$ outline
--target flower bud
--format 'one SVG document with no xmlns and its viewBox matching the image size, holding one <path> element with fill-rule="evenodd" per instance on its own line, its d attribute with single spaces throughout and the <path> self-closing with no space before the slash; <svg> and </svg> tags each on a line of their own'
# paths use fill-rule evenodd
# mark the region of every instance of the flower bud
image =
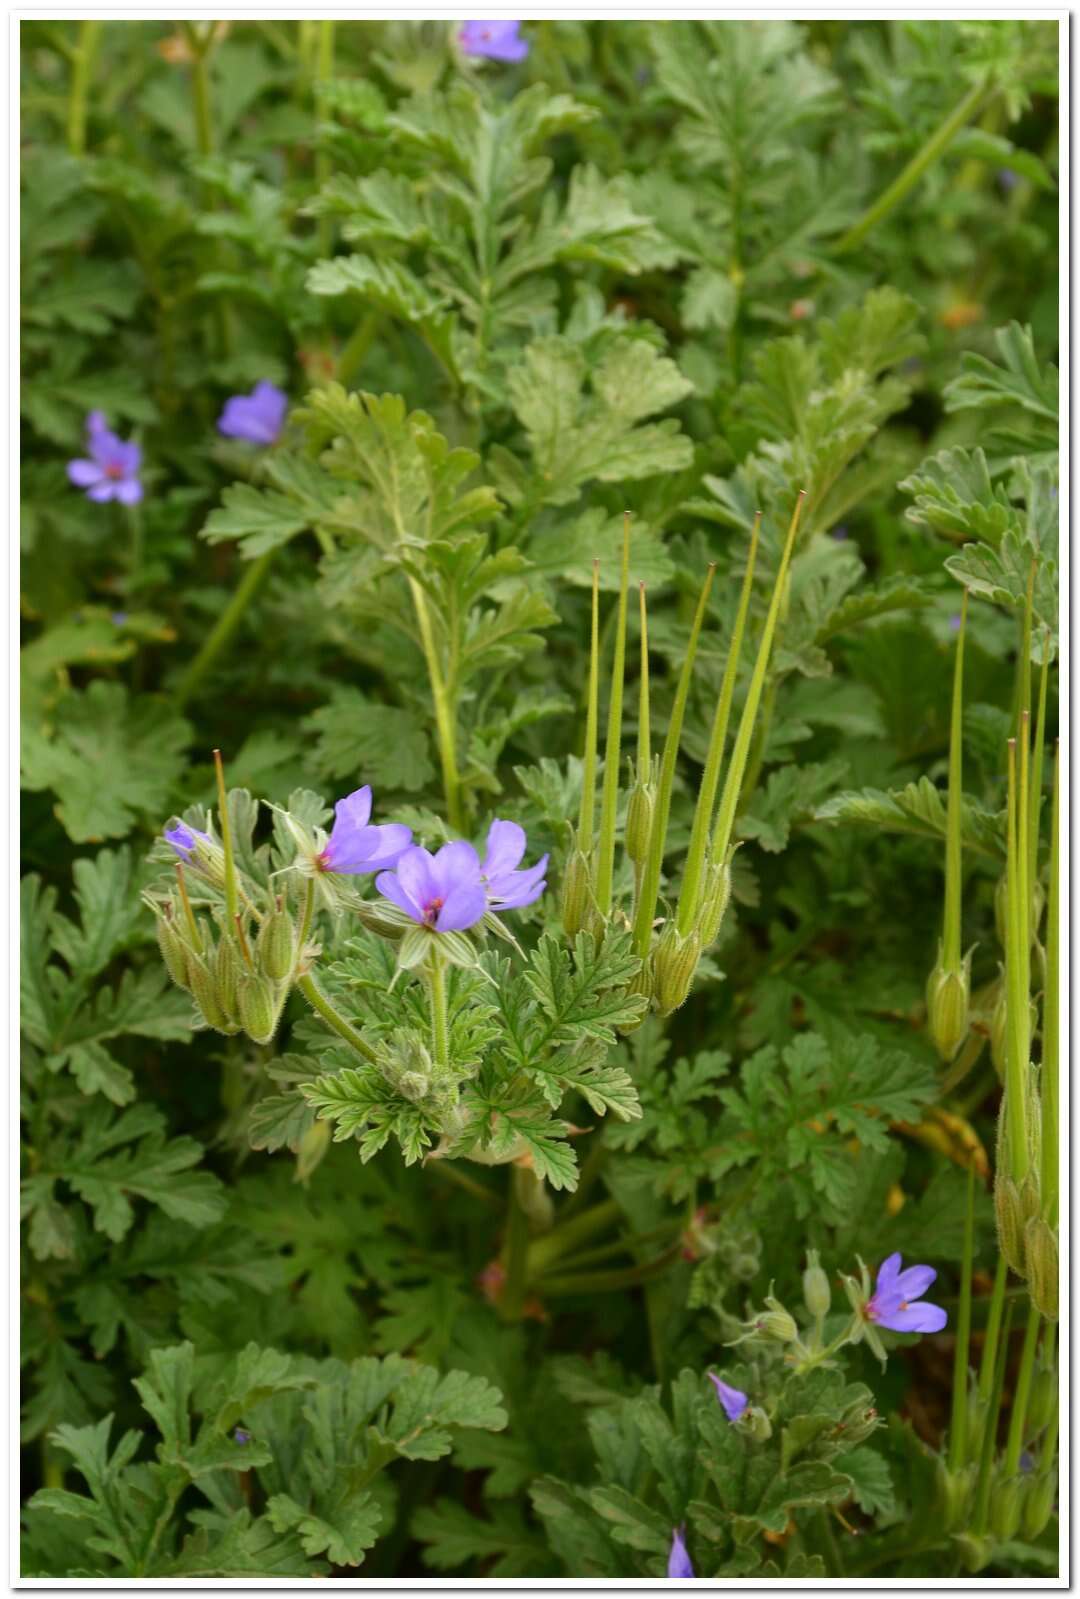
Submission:
<svg viewBox="0 0 1080 1599">
<path fill-rule="evenodd" d="M 772 1427 L 768 1417 L 764 1410 L 757 1406 L 751 1406 L 744 1412 L 737 1425 L 754 1439 L 759 1442 L 766 1442 L 772 1435 Z"/>
<path fill-rule="evenodd" d="M 588 859 L 580 848 L 575 848 L 569 858 L 564 873 L 561 911 L 564 931 L 568 937 L 574 937 L 587 923 L 592 900 L 592 876 Z"/>
<path fill-rule="evenodd" d="M 271 1042 L 277 1027 L 280 1009 L 274 985 L 266 977 L 256 973 L 245 973 L 238 986 L 238 1013 L 243 1030 L 254 1043 L 265 1044 Z"/>
<path fill-rule="evenodd" d="M 970 971 L 970 954 L 963 959 L 959 968 L 949 970 L 942 965 L 939 951 L 939 961 L 928 979 L 926 995 L 928 1027 L 929 1034 L 943 1061 L 951 1062 L 967 1035 L 969 1022 Z"/>
<path fill-rule="evenodd" d="M 771 1293 L 765 1299 L 766 1312 L 757 1319 L 757 1325 L 764 1336 L 783 1342 L 791 1342 L 798 1338 L 798 1327 L 793 1317 Z"/>
<path fill-rule="evenodd" d="M 831 1291 L 827 1275 L 820 1265 L 817 1251 L 812 1249 L 807 1251 L 807 1263 L 802 1279 L 804 1300 L 807 1310 L 815 1320 L 822 1319 L 827 1315 L 831 1305 Z"/>
<path fill-rule="evenodd" d="M 265 916 L 256 941 L 256 959 L 263 973 L 273 981 L 281 981 L 291 976 L 295 959 L 295 931 L 292 919 L 284 909 L 279 897 L 273 910 Z"/>
<path fill-rule="evenodd" d="M 640 775 L 634 780 L 629 793 L 624 835 L 626 853 L 635 865 L 642 866 L 648 854 L 653 816 L 655 791 L 652 782 L 642 782 Z"/>
<path fill-rule="evenodd" d="M 673 921 L 669 921 L 664 928 L 653 957 L 655 1005 L 660 1015 L 668 1015 L 679 1007 L 688 996 L 701 955 L 701 939 L 694 930 L 685 937 L 679 933 Z"/>
<path fill-rule="evenodd" d="M 991 1014 L 989 1035 L 992 1061 L 999 1079 L 1003 1082 L 1007 1060 L 1008 1016 L 1008 1004 L 1005 984 L 1003 980 L 998 987 L 997 997 Z"/>
<path fill-rule="evenodd" d="M 999 1170 L 994 1183 L 994 1202 L 999 1248 L 1009 1267 L 1019 1276 L 1025 1277 L 1024 1228 L 1020 1198 L 1017 1186 L 1011 1178 Z"/>
<path fill-rule="evenodd" d="M 332 1134 L 331 1122 L 318 1120 L 303 1133 L 297 1147 L 294 1180 L 305 1186 L 327 1152 Z"/>
<path fill-rule="evenodd" d="M 697 923 L 697 928 L 703 949 L 707 949 L 716 941 L 731 897 L 732 879 L 730 863 L 712 864 L 707 871 Z"/>
<path fill-rule="evenodd" d="M 943 1508 L 945 1530 L 950 1531 L 965 1524 L 968 1518 L 968 1507 L 974 1483 L 974 1466 L 966 1466 L 957 1471 L 950 1470 L 942 1457 L 938 1457 L 937 1467 L 938 1499 Z"/>
<path fill-rule="evenodd" d="M 185 990 L 189 987 L 188 968 L 188 947 L 177 926 L 171 905 L 166 905 L 164 913 L 156 916 L 156 936 L 163 961 L 172 980 Z"/>
<path fill-rule="evenodd" d="M 1057 1374 L 1051 1368 L 1040 1365 L 1034 1375 L 1028 1401 L 1027 1426 L 1029 1435 L 1035 1436 L 1047 1426 L 1056 1412 L 1059 1402 L 1059 1388 Z"/>
<path fill-rule="evenodd" d="M 1057 1235 L 1042 1216 L 1032 1216 L 1025 1223 L 1024 1242 L 1029 1293 L 1034 1304 L 1041 1314 L 1049 1320 L 1058 1320 L 1059 1260 Z"/>
<path fill-rule="evenodd" d="M 881 1427 L 882 1421 L 876 1409 L 872 1406 L 867 1406 L 864 1401 L 859 1401 L 843 1413 L 840 1426 L 843 1445 L 845 1449 L 853 1447 L 864 1440 Z"/>
<path fill-rule="evenodd" d="M 1053 1512 L 1058 1486 L 1057 1470 L 1051 1470 L 1036 1476 L 1028 1482 L 1025 1495 L 1022 1514 L 1023 1531 L 1025 1539 L 1033 1541 L 1043 1532 Z"/>
<path fill-rule="evenodd" d="M 224 1014 L 232 1021 L 238 1017 L 238 989 L 245 972 L 244 964 L 235 940 L 230 935 L 224 934 L 210 957 L 209 964 L 219 1005 Z"/>
<path fill-rule="evenodd" d="M 217 1031 L 228 1034 L 237 1031 L 219 1003 L 216 985 L 204 960 L 192 954 L 188 960 L 188 969 L 191 992 L 207 1025 Z"/>
<path fill-rule="evenodd" d="M 1007 1542 L 1014 1537 L 1019 1527 L 1023 1489 L 1022 1480 L 1017 1476 L 997 1482 L 992 1489 L 990 1509 L 990 1527 L 999 1542 Z"/>
</svg>

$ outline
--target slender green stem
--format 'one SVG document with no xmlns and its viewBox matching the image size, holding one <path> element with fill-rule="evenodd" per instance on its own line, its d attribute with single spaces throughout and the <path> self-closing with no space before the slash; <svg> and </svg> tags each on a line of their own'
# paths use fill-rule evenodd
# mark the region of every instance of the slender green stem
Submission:
<svg viewBox="0 0 1080 1599">
<path fill-rule="evenodd" d="M 637 749 L 639 778 L 643 783 L 648 780 L 651 762 L 650 697 L 649 684 L 648 635 L 646 587 L 643 581 L 639 586 L 640 661 L 638 744 Z"/>
<path fill-rule="evenodd" d="M 751 596 L 761 518 L 760 511 L 754 518 L 747 564 L 711 733 L 709 747 L 693 820 L 691 838 L 685 863 L 676 916 L 678 930 L 684 936 L 689 933 L 697 911 L 701 882 L 726 739 L 746 620 Z"/>
<path fill-rule="evenodd" d="M 600 1132 L 593 1139 L 587 1156 L 582 1164 L 577 1187 L 559 1211 L 561 1225 L 580 1210 L 586 1196 L 591 1190 L 598 1178 L 607 1157 L 607 1149 Z"/>
<path fill-rule="evenodd" d="M 244 574 L 225 609 L 207 636 L 180 683 L 173 699 L 177 709 L 183 709 L 232 637 L 263 580 L 276 553 L 272 548 L 247 565 Z"/>
<path fill-rule="evenodd" d="M 1020 629 L 1014 689 L 1013 734 L 1019 736 L 1020 722 L 1023 712 L 1030 709 L 1031 681 L 1031 641 L 1033 621 L 1034 587 L 1036 564 L 1033 560 L 1030 566 L 1024 606 L 1020 618 Z"/>
<path fill-rule="evenodd" d="M 748 754 L 770 657 L 772 643 L 783 595 L 793 548 L 806 496 L 805 490 L 799 492 L 789 527 L 751 679 L 722 794 L 712 842 L 711 857 L 715 864 L 726 862 L 745 771 Z"/>
<path fill-rule="evenodd" d="M 298 978 L 297 987 L 326 1024 L 369 1062 L 375 1059 L 375 1051 L 338 1011 L 324 993 L 320 990 L 310 973 Z"/>
<path fill-rule="evenodd" d="M 962 732 L 964 644 L 967 601 L 966 588 L 962 594 L 960 620 L 954 671 L 948 778 L 944 910 L 942 949 L 942 965 L 946 972 L 957 972 L 961 964 L 962 788 Z"/>
<path fill-rule="evenodd" d="M 579 813 L 578 846 L 586 855 L 591 853 L 594 838 L 596 766 L 599 684 L 599 560 L 594 558 L 593 569 L 589 674 L 582 787 Z"/>
<path fill-rule="evenodd" d="M 1004 1466 L 1006 1478 L 1015 1476 L 1019 1470 L 1020 1455 L 1025 1437 L 1027 1413 L 1034 1368 L 1037 1341 L 1042 1318 L 1033 1302 L 1030 1306 L 1018 1374 L 1012 1400 Z"/>
<path fill-rule="evenodd" d="M 1011 1303 L 1006 1307 L 1000 1342 L 992 1368 L 992 1387 L 988 1394 L 972 1521 L 972 1530 L 978 1535 L 984 1534 L 987 1528 L 991 1488 L 993 1479 L 992 1466 L 996 1448 L 997 1425 L 1001 1404 L 1013 1307 Z"/>
<path fill-rule="evenodd" d="M 371 310 L 360 321 L 341 350 L 336 363 L 336 379 L 343 387 L 348 388 L 358 373 L 365 357 L 381 325 L 382 317 L 379 311 Z"/>
<path fill-rule="evenodd" d="M 621 1213 L 616 1201 L 608 1199 L 557 1225 L 549 1232 L 534 1241 L 530 1246 L 528 1273 L 530 1281 L 535 1280 L 556 1260 L 564 1257 L 588 1239 L 605 1230 L 620 1218 Z"/>
<path fill-rule="evenodd" d="M 677 1242 L 661 1255 L 643 1265 L 608 1271 L 582 1272 L 544 1278 L 543 1289 L 545 1297 L 560 1297 L 617 1291 L 647 1283 L 666 1274 L 679 1255 L 681 1243 Z"/>
<path fill-rule="evenodd" d="M 614 865 L 616 815 L 618 798 L 625 660 L 631 517 L 628 511 L 624 516 L 624 524 L 620 582 L 601 801 L 600 833 L 595 893 L 600 914 L 605 918 L 610 914 Z"/>
<path fill-rule="evenodd" d="M 858 245 L 870 230 L 902 202 L 927 170 L 944 152 L 957 133 L 980 112 L 993 89 L 992 80 L 985 78 L 968 92 L 939 126 L 897 177 L 834 247 L 835 253 L 844 253 Z"/>
<path fill-rule="evenodd" d="M 238 914 L 239 901 L 232 835 L 222 757 L 219 748 L 213 751 L 219 804 L 219 817 L 224 855 L 224 866 L 226 911 L 228 922 L 235 925 Z"/>
<path fill-rule="evenodd" d="M 333 20 L 321 19 L 318 23 L 318 36 L 315 98 L 317 119 L 321 122 L 327 118 L 324 86 L 334 75 L 334 40 L 335 24 Z M 319 248 L 322 255 L 329 255 L 333 245 L 332 219 L 325 215 L 319 218 L 318 227 Z M 319 148 L 316 158 L 316 185 L 319 190 L 329 181 L 331 169 L 329 152 Z"/>
<path fill-rule="evenodd" d="M 667 731 L 650 834 L 649 851 L 645 866 L 641 891 L 636 908 L 633 933 L 635 953 L 643 960 L 649 955 L 667 832 L 678 750 L 697 646 L 715 571 L 714 564 L 708 569 L 693 620 Z"/>
<path fill-rule="evenodd" d="M 456 748 L 456 716 L 452 692 L 443 674 L 438 655 L 432 622 L 425 594 L 417 581 L 410 576 L 409 581 L 432 693 L 447 812 L 447 820 L 452 830 L 460 833 L 464 824 Z"/>
<path fill-rule="evenodd" d="M 426 973 L 430 1003 L 433 1055 L 435 1065 L 445 1071 L 449 1065 L 449 1035 L 445 964 L 437 950 L 433 949 L 426 964 Z"/>
<path fill-rule="evenodd" d="M 1019 1183 L 1026 1173 L 1028 1157 L 1026 1080 L 1029 1069 L 1029 981 L 1025 981 L 1031 951 L 1023 945 L 1026 918 L 1023 914 L 1023 874 L 1020 861 L 1021 849 L 1017 829 L 1019 807 L 1016 742 L 1008 740 L 1008 855 L 1006 889 L 1007 920 L 1006 961 L 1007 1013 L 1005 1100 L 1002 1113 L 1006 1116 L 1009 1171 L 1014 1180 Z"/>
<path fill-rule="evenodd" d="M 1005 1292 L 1008 1269 L 1004 1256 L 999 1256 L 992 1293 L 982 1351 L 978 1384 L 978 1396 L 981 1403 L 988 1403 L 991 1396 L 1003 1314 L 1006 1308 L 1006 1296 Z M 1011 1301 L 1009 1308 L 1011 1315 Z"/>
<path fill-rule="evenodd" d="M 1040 1078 L 1041 1102 L 1041 1157 L 1040 1188 L 1043 1214 L 1052 1226 L 1057 1223 L 1059 1190 L 1059 1073 L 1060 1050 L 1059 1027 L 1059 891 L 1059 759 L 1055 759 L 1054 780 L 1052 800 L 1046 943 L 1046 976 L 1042 1022 L 1042 1064 Z"/>
<path fill-rule="evenodd" d="M 84 155 L 86 144 L 87 107 L 90 82 L 104 24 L 99 20 L 87 20 L 80 23 L 77 42 L 72 57 L 72 72 L 69 92 L 67 126 L 67 141 L 70 154 L 77 157 Z"/>
<path fill-rule="evenodd" d="M 214 150 L 214 141 L 209 76 L 209 60 L 216 32 L 216 23 L 211 23 L 207 33 L 202 34 L 192 22 L 184 21 L 182 25 L 192 57 L 192 86 L 196 144 L 199 154 L 204 157 L 212 155 Z"/>
<path fill-rule="evenodd" d="M 443 1159 L 430 1160 L 426 1170 L 454 1184 L 489 1206 L 497 1209 L 501 1208 L 501 1202 L 497 1194 L 469 1175 L 451 1161 Z"/>
<path fill-rule="evenodd" d="M 967 1452 L 969 1381 L 969 1346 L 970 1342 L 974 1237 L 974 1208 L 975 1174 L 974 1164 L 969 1164 L 968 1173 L 961 1279 L 960 1307 L 956 1325 L 956 1342 L 954 1364 L 951 1422 L 949 1432 L 949 1468 L 957 1473 L 965 1464 Z"/>
<path fill-rule="evenodd" d="M 1039 830 L 1042 796 L 1050 651 L 1048 635 L 1044 640 L 1044 656 L 1040 682 L 1035 738 L 1032 754 L 1028 823 L 1028 880 L 1029 890 L 1033 890 L 1037 879 L 1039 846 Z M 1038 935 L 1038 926 L 1030 928 L 1033 935 Z"/>
<path fill-rule="evenodd" d="M 795 1372 L 801 1375 L 826 1361 L 852 1340 L 852 1335 L 859 1330 L 858 1317 L 853 1317 L 838 1336 L 822 1348 L 808 1353 L 807 1358 L 797 1363 L 794 1367 Z"/>
</svg>

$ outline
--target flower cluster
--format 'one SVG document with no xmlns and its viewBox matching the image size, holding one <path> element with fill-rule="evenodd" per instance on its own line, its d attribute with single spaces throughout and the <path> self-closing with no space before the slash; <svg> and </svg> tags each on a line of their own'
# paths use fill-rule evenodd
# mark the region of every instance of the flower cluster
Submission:
<svg viewBox="0 0 1080 1599">
<path fill-rule="evenodd" d="M 128 505 L 137 504 L 143 497 L 144 490 L 139 476 L 142 460 L 141 446 L 135 441 L 123 441 L 108 428 L 104 413 L 95 409 L 89 413 L 86 424 L 88 457 L 69 460 L 67 467 L 68 480 L 95 502 L 115 500 Z M 270 382 L 257 383 L 250 395 L 239 395 L 229 398 L 217 423 L 218 429 L 224 436 L 263 446 L 273 445 L 281 433 L 288 407 L 288 396 Z"/>
<path fill-rule="evenodd" d="M 546 853 L 534 867 L 517 870 L 527 848 L 525 830 L 511 821 L 496 819 L 489 828 L 483 862 L 472 845 L 464 841 L 450 841 L 433 855 L 420 846 L 412 846 L 403 852 L 394 870 L 382 872 L 375 883 L 380 893 L 419 925 L 441 932 L 463 932 L 475 926 L 489 910 L 499 912 L 529 906 L 545 891 Z"/>
</svg>

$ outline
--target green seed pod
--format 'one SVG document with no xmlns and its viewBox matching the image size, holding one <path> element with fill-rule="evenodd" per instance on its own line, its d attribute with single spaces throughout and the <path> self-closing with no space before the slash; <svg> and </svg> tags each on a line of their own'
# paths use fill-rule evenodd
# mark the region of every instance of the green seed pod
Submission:
<svg viewBox="0 0 1080 1599">
<path fill-rule="evenodd" d="M 1043 1532 L 1052 1514 L 1058 1487 L 1058 1472 L 1053 1469 L 1035 1476 L 1028 1482 L 1023 1504 L 1022 1521 L 1024 1537 L 1032 1542 Z"/>
<path fill-rule="evenodd" d="M 841 1438 L 845 1449 L 852 1447 L 864 1440 L 881 1427 L 882 1421 L 876 1409 L 860 1401 L 843 1414 L 842 1419 Z"/>
<path fill-rule="evenodd" d="M 236 1031 L 220 1004 L 215 982 L 204 960 L 191 954 L 188 959 L 188 968 L 191 991 L 208 1026 L 222 1033 L 227 1033 Z"/>
<path fill-rule="evenodd" d="M 292 919 L 284 909 L 279 898 L 273 911 L 265 916 L 256 941 L 255 954 L 257 963 L 265 976 L 276 982 L 290 977 L 294 966 L 296 950 L 296 936 Z"/>
<path fill-rule="evenodd" d="M 970 972 L 970 954 L 963 959 L 959 968 L 950 970 L 943 967 L 940 958 L 928 980 L 926 994 L 927 1013 L 929 1034 L 943 1061 L 948 1062 L 953 1059 L 967 1035 L 969 1024 Z"/>
<path fill-rule="evenodd" d="M 990 1036 L 991 1058 L 999 1079 L 1003 1082 L 1006 1067 L 1007 1050 L 1008 1006 L 1005 984 L 1003 980 L 999 986 L 996 1000 L 991 1014 L 990 1025 Z"/>
<path fill-rule="evenodd" d="M 648 854 L 654 807 L 655 792 L 652 783 L 643 783 L 639 775 L 634 781 L 629 794 L 624 836 L 626 853 L 635 865 L 643 864 Z"/>
<path fill-rule="evenodd" d="M 948 1468 L 943 1458 L 939 1457 L 937 1467 L 938 1499 L 944 1510 L 945 1529 L 949 1530 L 964 1525 L 968 1517 L 968 1507 L 974 1483 L 974 1466 L 968 1466 L 954 1472 Z"/>
<path fill-rule="evenodd" d="M 999 1170 L 994 1184 L 994 1203 L 999 1247 L 1009 1267 L 1019 1276 L 1026 1277 L 1024 1246 L 1023 1222 L 1019 1192 L 1014 1181 Z"/>
<path fill-rule="evenodd" d="M 990 1511 L 990 1526 L 996 1538 L 1001 1542 L 1010 1541 L 1015 1535 L 1019 1526 L 1022 1503 L 1023 1489 L 1022 1478 L 1012 1477 L 996 1483 L 992 1489 Z"/>
<path fill-rule="evenodd" d="M 697 921 L 697 928 L 703 949 L 707 949 L 716 941 L 731 897 L 732 878 L 730 864 L 711 865 L 707 870 L 701 904 Z"/>
<path fill-rule="evenodd" d="M 563 878 L 562 907 L 562 919 L 564 931 L 571 939 L 586 925 L 593 900 L 591 871 L 588 858 L 579 848 L 575 848 L 567 862 Z"/>
<path fill-rule="evenodd" d="M 828 1314 L 831 1304 L 831 1291 L 827 1275 L 820 1265 L 817 1251 L 812 1249 L 807 1251 L 807 1263 L 802 1279 L 804 1299 L 808 1312 L 816 1319 L 824 1318 Z"/>
<path fill-rule="evenodd" d="M 701 955 L 701 938 L 694 930 L 685 937 L 680 935 L 673 921 L 666 923 L 653 957 L 655 1006 L 660 1015 L 668 1015 L 679 1007 L 688 997 Z"/>
<path fill-rule="evenodd" d="M 268 979 L 258 974 L 245 973 L 238 987 L 238 1013 L 244 1031 L 253 1042 L 264 1045 L 272 1040 L 278 1023 L 280 1008 L 275 987 Z"/>
<path fill-rule="evenodd" d="M 999 879 L 995 889 L 995 922 L 998 938 L 1003 949 L 1006 945 L 1007 889 L 1007 869 Z M 1045 902 L 1045 891 L 1037 878 L 1031 885 L 1030 892 L 1029 919 L 1029 928 L 1032 939 L 1036 937 L 1040 925 Z"/>
<path fill-rule="evenodd" d="M 180 933 L 172 914 L 171 907 L 167 907 L 166 914 L 157 916 L 156 921 L 156 934 L 160 952 L 171 979 L 184 989 L 189 989 L 188 964 L 188 947 Z"/>
<path fill-rule="evenodd" d="M 1027 1219 L 1024 1232 L 1024 1240 L 1029 1292 L 1036 1307 L 1043 1316 L 1055 1322 L 1058 1316 L 1059 1272 L 1059 1253 L 1056 1233 L 1040 1215 Z"/>
<path fill-rule="evenodd" d="M 1046 1427 L 1056 1412 L 1059 1402 L 1059 1386 L 1057 1373 L 1048 1367 L 1040 1365 L 1034 1375 L 1029 1396 L 1027 1422 L 1029 1436 L 1035 1436 Z M 1040 1313 L 1045 1314 L 1039 1305 Z"/>
</svg>

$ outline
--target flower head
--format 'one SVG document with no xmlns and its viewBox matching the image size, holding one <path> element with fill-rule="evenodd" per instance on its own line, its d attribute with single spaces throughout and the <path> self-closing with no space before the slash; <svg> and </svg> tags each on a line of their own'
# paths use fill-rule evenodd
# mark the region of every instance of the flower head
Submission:
<svg viewBox="0 0 1080 1599">
<path fill-rule="evenodd" d="M 516 870 L 524 854 L 527 840 L 524 829 L 512 821 L 496 819 L 491 825 L 487 836 L 485 855 L 480 869 L 489 904 L 494 911 L 522 908 L 534 902 L 546 889 L 545 873 L 549 857 L 546 853 L 535 866 L 524 870 Z"/>
<path fill-rule="evenodd" d="M 403 824 L 368 825 L 373 802 L 370 785 L 365 785 L 337 802 L 335 806 L 335 822 L 326 845 L 315 859 L 316 870 L 348 875 L 370 872 L 394 866 L 411 844 L 412 836 L 411 829 Z"/>
<path fill-rule="evenodd" d="M 200 839 L 209 842 L 209 835 L 178 820 L 174 827 L 165 829 L 163 836 L 180 858 L 189 860 Z"/>
<path fill-rule="evenodd" d="M 77 458 L 68 462 L 67 473 L 70 482 L 85 491 L 88 498 L 96 502 L 115 500 L 132 506 L 143 498 L 143 488 L 138 476 L 142 458 L 141 448 L 136 442 L 124 442 L 109 430 L 103 412 L 93 410 L 86 419 L 88 458 Z"/>
<path fill-rule="evenodd" d="M 879 1270 L 873 1296 L 866 1302 L 864 1314 L 872 1322 L 887 1329 L 899 1332 L 934 1333 L 941 1331 L 947 1323 L 947 1313 L 942 1307 L 929 1303 L 916 1303 L 936 1279 L 937 1272 L 931 1266 L 917 1265 L 901 1271 L 901 1254 L 895 1253 L 888 1257 Z"/>
<path fill-rule="evenodd" d="M 695 1573 L 684 1540 L 685 1526 L 674 1530 L 668 1559 L 667 1574 L 668 1578 L 695 1578 Z"/>
<path fill-rule="evenodd" d="M 472 845 L 464 841 L 452 841 L 442 846 L 434 856 L 421 846 L 412 846 L 400 856 L 395 871 L 384 871 L 376 880 L 377 889 L 417 923 L 439 932 L 464 931 L 476 925 L 483 917 L 487 908 L 487 895 L 482 881 L 479 857 Z"/>
<path fill-rule="evenodd" d="M 747 1394 L 726 1383 L 713 1372 L 707 1373 L 715 1387 L 718 1399 L 724 1410 L 729 1422 L 734 1423 L 738 1422 L 747 1408 L 749 1401 Z"/>
<path fill-rule="evenodd" d="M 256 384 L 250 395 L 237 395 L 228 399 L 217 424 L 219 432 L 228 437 L 240 439 L 253 444 L 267 446 L 273 444 L 279 436 L 288 406 L 288 396 L 266 380 Z"/>
<path fill-rule="evenodd" d="M 489 20 L 467 21 L 462 25 L 457 37 L 461 49 L 467 54 L 497 60 L 515 62 L 525 59 L 529 52 L 529 42 L 519 37 L 520 21 Z"/>
</svg>

